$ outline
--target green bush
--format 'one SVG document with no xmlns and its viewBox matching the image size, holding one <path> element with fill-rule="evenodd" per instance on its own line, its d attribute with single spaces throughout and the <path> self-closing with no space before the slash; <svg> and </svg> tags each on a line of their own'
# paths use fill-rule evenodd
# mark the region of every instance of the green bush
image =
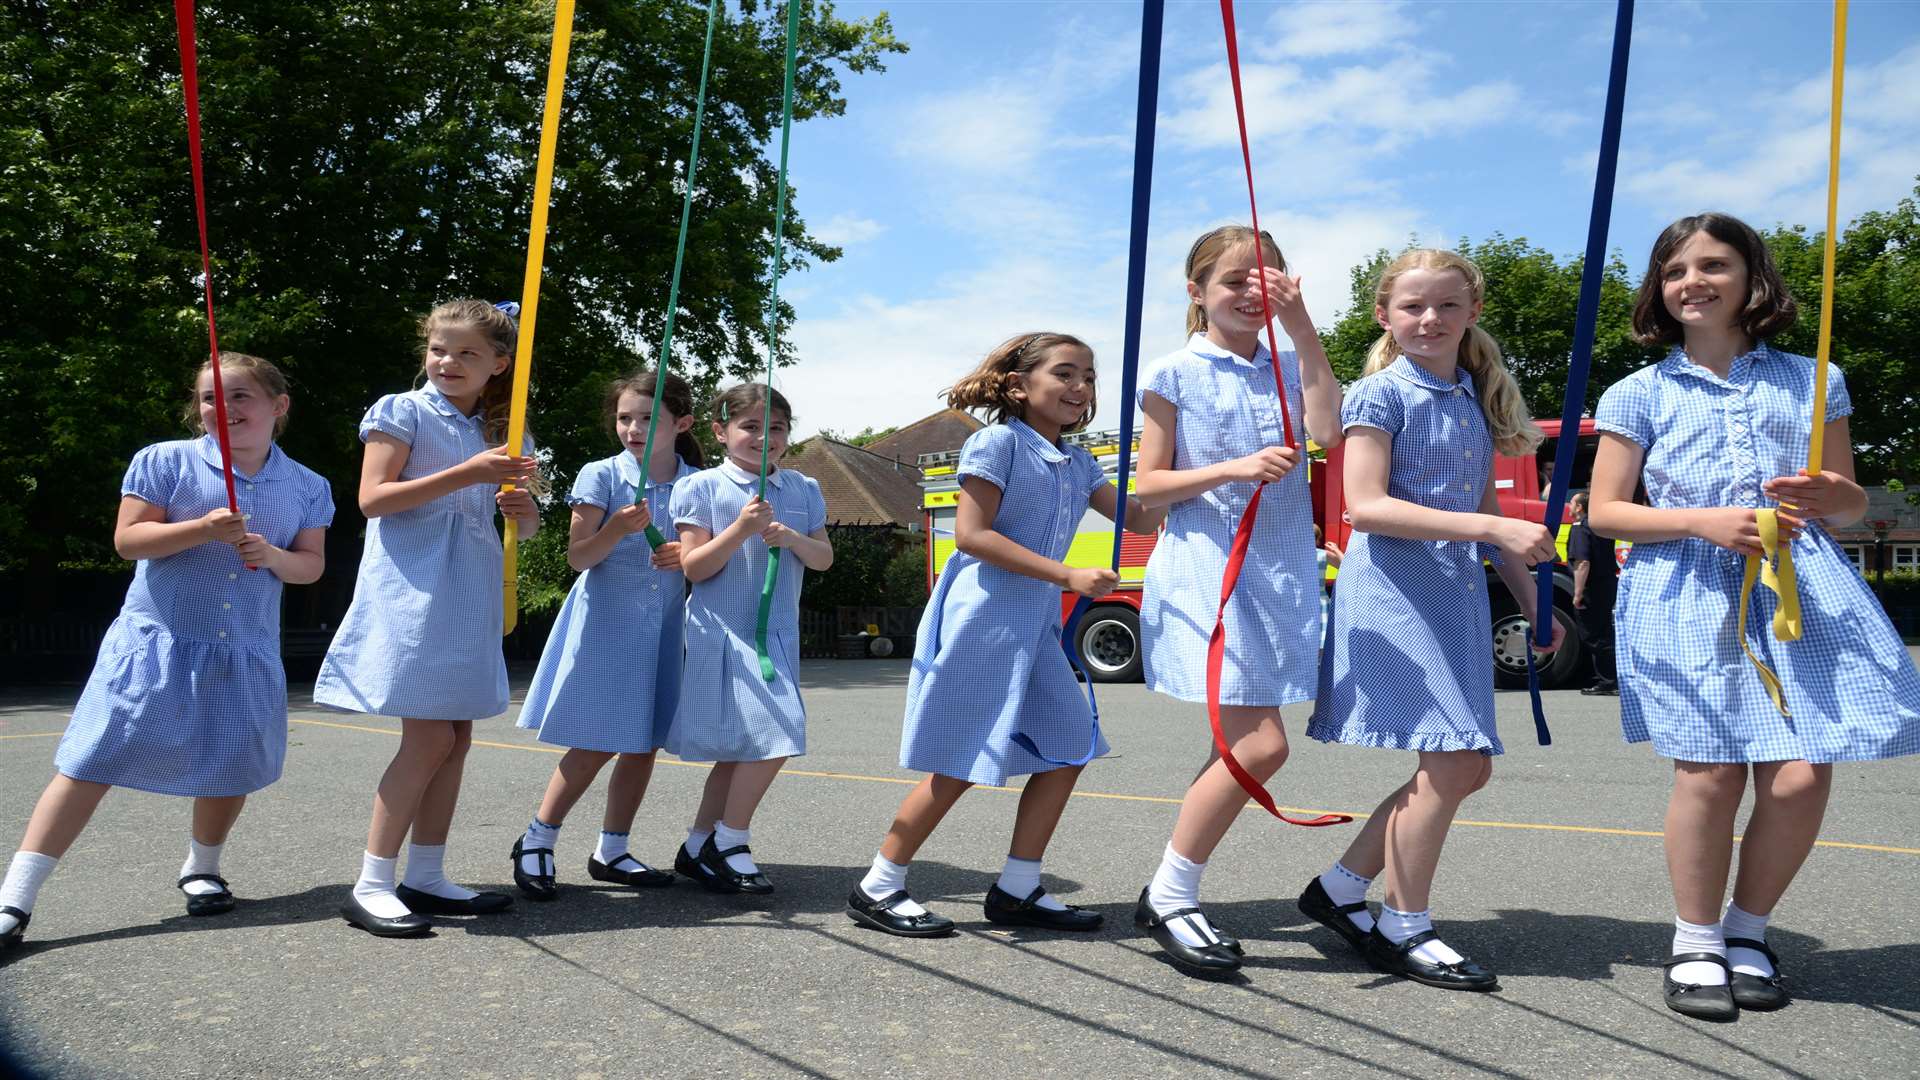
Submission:
<svg viewBox="0 0 1920 1080">
<path fill-rule="evenodd" d="M 920 543 L 903 545 L 886 565 L 883 576 L 882 603 L 887 606 L 913 607 L 925 604 L 929 599 L 926 581 L 926 551 Z"/>
<path fill-rule="evenodd" d="M 1891 612 L 1896 609 L 1920 607 L 1920 571 L 1891 571 L 1881 575 L 1869 573 L 1867 579 L 1884 607 Z"/>
<path fill-rule="evenodd" d="M 523 616 L 549 615 L 557 612 L 571 587 L 576 574 L 567 562 L 568 530 L 571 514 L 568 508 L 563 505 L 543 512 L 541 528 L 532 538 L 519 542 L 517 556 L 519 607 Z"/>
<path fill-rule="evenodd" d="M 830 612 L 841 606 L 872 606 L 884 588 L 884 572 L 901 544 L 892 529 L 861 526 L 829 526 L 827 531 L 834 548 L 833 566 L 823 574 L 808 573 L 803 584 L 800 606 L 809 611 Z"/>
</svg>

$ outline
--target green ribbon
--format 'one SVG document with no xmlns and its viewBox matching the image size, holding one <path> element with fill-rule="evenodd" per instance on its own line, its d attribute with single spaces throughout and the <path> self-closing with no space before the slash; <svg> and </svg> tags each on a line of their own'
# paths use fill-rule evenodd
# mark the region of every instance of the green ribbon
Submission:
<svg viewBox="0 0 1920 1080">
<path fill-rule="evenodd" d="M 655 388 L 641 463 L 641 481 L 634 492 L 634 503 L 644 503 L 650 482 L 651 461 L 667 374 L 671 366 L 671 346 L 693 201 L 706 94 L 708 86 L 712 45 L 718 10 L 718 0 L 709 0 L 705 40 L 693 127 L 692 141 L 686 174 L 683 207 L 672 274 L 662 342 L 657 356 Z M 668 540 L 651 521 L 644 532 L 650 548 L 657 549 Z"/>
<path fill-rule="evenodd" d="M 789 149 L 800 12 L 800 0 L 788 0 L 785 70 L 782 110 L 781 145 L 776 197 L 776 216 L 768 315 L 768 355 L 763 397 L 762 450 L 757 496 L 764 500 L 769 472 L 769 451 L 772 380 L 778 340 L 778 290 L 784 247 L 784 229 Z M 756 650 L 763 679 L 771 683 L 777 675 L 768 651 L 768 629 L 773 596 L 779 581 L 780 550 L 769 547 L 767 568 L 758 605 L 755 636 Z"/>
</svg>

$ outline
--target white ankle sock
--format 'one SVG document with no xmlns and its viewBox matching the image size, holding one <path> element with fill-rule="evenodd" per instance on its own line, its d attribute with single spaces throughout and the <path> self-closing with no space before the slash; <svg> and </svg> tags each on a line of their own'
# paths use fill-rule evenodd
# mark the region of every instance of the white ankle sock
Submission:
<svg viewBox="0 0 1920 1080">
<path fill-rule="evenodd" d="M 57 865 L 59 859 L 37 852 L 19 851 L 13 857 L 4 880 L 0 885 L 0 906 L 8 906 L 31 914 L 41 886 Z M 20 921 L 9 915 L 0 915 L 0 933 L 11 932 Z"/>
<path fill-rule="evenodd" d="M 1022 859 L 1009 855 L 997 883 L 1000 889 L 1017 900 L 1024 900 L 1039 887 L 1043 861 Z M 1036 907 L 1046 910 L 1061 911 L 1066 910 L 1066 905 L 1056 899 L 1049 893 L 1043 893 L 1035 903 Z"/>
<path fill-rule="evenodd" d="M 521 840 L 522 854 L 519 861 L 521 872 L 533 876 L 543 876 L 549 874 L 554 865 L 546 857 L 524 853 L 540 849 L 555 850 L 561 825 L 542 822 L 536 815 L 532 819 Z M 411 876 L 412 870 L 411 863 L 408 870 Z"/>
<path fill-rule="evenodd" d="M 1753 915 L 1730 902 L 1725 912 L 1722 925 L 1725 938 L 1745 938 L 1765 942 L 1765 935 L 1770 915 Z M 1763 953 L 1742 947 L 1728 945 L 1726 953 L 1732 971 L 1763 977 L 1772 977 L 1776 972 Z"/>
<path fill-rule="evenodd" d="M 1362 877 L 1345 867 L 1343 863 L 1337 861 L 1328 871 L 1318 877 L 1324 891 L 1337 907 L 1364 901 L 1373 879 Z M 1375 924 L 1371 913 L 1363 911 L 1347 914 L 1347 918 L 1363 932 L 1371 930 Z"/>
<path fill-rule="evenodd" d="M 1403 912 L 1383 904 L 1378 925 L 1381 934 L 1395 945 L 1419 933 L 1432 929 L 1430 909 L 1416 912 Z M 1431 963 L 1461 963 L 1465 958 L 1436 938 L 1413 948 L 1410 955 Z"/>
<path fill-rule="evenodd" d="M 692 856 L 697 857 L 708 839 L 714 836 L 714 830 L 710 828 L 705 829 L 695 826 L 688 829 L 687 838 L 684 846 L 686 851 Z"/>
<path fill-rule="evenodd" d="M 626 832 L 611 832 L 602 830 L 599 835 L 595 858 L 602 864 L 608 866 L 629 854 L 629 842 L 630 834 Z"/>
<path fill-rule="evenodd" d="M 1190 860 L 1179 854 L 1169 842 L 1163 853 L 1163 859 L 1148 888 L 1148 905 L 1157 914 L 1163 915 L 1180 909 L 1198 907 L 1200 878 L 1207 864 Z M 1217 934 L 1203 915 L 1194 915 L 1165 924 L 1176 939 L 1189 946 L 1199 948 L 1218 943 Z"/>
<path fill-rule="evenodd" d="M 715 827 L 713 837 L 717 850 L 724 851 L 734 847 L 748 845 L 750 841 L 750 829 L 734 829 L 720 821 Z M 727 857 L 726 864 L 736 872 L 743 874 L 758 873 L 758 868 L 749 854 L 741 853 Z"/>
<path fill-rule="evenodd" d="M 886 859 L 884 855 L 876 854 L 869 871 L 860 884 L 860 888 L 870 899 L 881 900 L 895 892 L 905 890 L 909 865 L 896 864 Z M 926 909 L 910 898 L 901 900 L 891 909 L 898 914 L 910 917 L 926 913 Z"/>
<path fill-rule="evenodd" d="M 180 871 L 180 877 L 198 874 L 218 874 L 220 858 L 224 845 L 204 845 L 190 837 L 189 853 Z M 218 885 L 205 880 L 188 883 L 180 888 L 188 895 L 213 895 L 222 891 Z"/>
<path fill-rule="evenodd" d="M 1693 924 L 1677 917 L 1674 922 L 1675 930 L 1670 955 L 1701 952 L 1725 956 L 1724 931 L 1720 924 Z M 1670 973 L 1675 982 L 1684 984 L 1712 986 L 1727 984 L 1727 971 L 1718 965 L 1707 961 L 1692 961 L 1675 966 Z"/>
<path fill-rule="evenodd" d="M 411 910 L 397 897 L 395 891 L 396 858 L 383 858 L 370 853 L 363 853 L 363 870 L 352 891 L 353 896 L 369 913 L 379 918 L 399 918 L 411 914 Z"/>
<path fill-rule="evenodd" d="M 451 900 L 470 900 L 479 894 L 451 882 L 444 873 L 445 845 L 409 844 L 404 884 L 415 890 Z"/>
</svg>

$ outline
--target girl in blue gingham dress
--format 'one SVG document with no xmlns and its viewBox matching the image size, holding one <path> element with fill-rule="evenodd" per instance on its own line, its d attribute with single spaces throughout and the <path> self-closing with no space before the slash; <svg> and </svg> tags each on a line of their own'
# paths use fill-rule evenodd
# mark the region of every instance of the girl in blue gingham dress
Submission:
<svg viewBox="0 0 1920 1080">
<path fill-rule="evenodd" d="M 287 457 L 273 441 L 285 424 L 289 402 L 285 377 L 267 360 L 226 352 L 221 359 L 238 513 L 229 510 L 220 448 L 214 436 L 151 445 L 136 453 L 126 472 L 114 540 L 117 551 L 137 565 L 123 608 L 110 628 L 56 754 L 56 775 L 42 794 L 0 889 L 0 951 L 20 941 L 40 887 L 113 785 L 194 799 L 188 857 L 178 883 L 194 916 L 231 910 L 235 901 L 218 868 L 223 844 L 248 795 L 280 777 L 288 727 L 285 676 L 279 652 L 281 585 L 317 580 L 324 567 L 324 534 L 334 510 L 326 480 Z M 209 432 L 216 423 L 211 363 L 198 373 L 186 415 L 190 425 Z"/>
<path fill-rule="evenodd" d="M 1097 599 L 1112 590 L 1118 577 L 1108 568 L 1069 568 L 1062 564 L 1088 506 L 1112 518 L 1120 494 L 1085 448 L 1060 445 L 1061 433 L 1083 429 L 1095 412 L 1093 352 L 1081 341 L 1066 334 L 1036 332 L 1006 340 L 946 393 L 950 408 L 990 410 L 995 422 L 970 436 L 961 450 L 954 554 L 948 559 L 922 617 L 908 691 L 900 760 L 903 767 L 929 773 L 906 797 L 867 876 L 850 894 L 847 911 L 856 922 L 905 937 L 951 933 L 954 923 L 915 904 L 904 887 L 909 865 L 917 850 L 964 792 L 975 784 L 1004 785 L 1012 776 L 1027 775 L 1006 865 L 985 899 L 985 916 L 996 923 L 1066 930 L 1096 930 L 1102 917 L 1058 902 L 1040 883 L 1043 853 L 1083 767 L 1070 764 L 1107 751 L 1061 644 L 1061 589 Z M 1164 516 L 1130 502 L 1127 524 L 1149 535 Z"/>
<path fill-rule="evenodd" d="M 402 718 L 401 744 L 378 786 L 360 878 L 342 912 L 349 923 L 384 937 L 425 933 L 431 914 L 474 914 L 503 910 L 512 900 L 503 893 L 477 893 L 451 882 L 444 871 L 445 849 L 474 720 L 497 716 L 507 707 L 507 681 L 501 645 L 503 556 L 496 516 L 515 517 L 522 540 L 534 535 L 540 520 L 527 485 L 535 478 L 532 458 L 507 454 L 504 444 L 517 334 L 515 306 L 463 300 L 440 304 L 421 322 L 427 387 L 380 398 L 359 425 L 366 449 L 358 501 L 369 522 L 353 600 L 326 654 L 314 691 L 315 703 L 343 710 Z M 394 881 L 400 843 L 412 833 L 404 882 Z"/>
<path fill-rule="evenodd" d="M 692 586 L 685 617 L 686 657 L 680 702 L 667 739 L 667 750 L 684 760 L 714 762 L 685 843 L 676 851 L 675 870 L 714 892 L 768 893 L 773 886 L 751 857 L 749 828 L 755 809 L 788 757 L 806 753 L 805 712 L 797 682 L 799 597 L 804 571 L 825 572 L 834 562 L 822 492 L 814 479 L 778 465 L 787 445 L 793 415 L 784 395 L 756 383 L 730 387 L 713 401 L 713 433 L 724 449 L 720 464 L 680 481 L 673 494 L 672 518 L 682 546 L 682 569 Z M 760 598 L 770 557 L 780 559 L 775 592 L 770 600 L 763 658 L 758 639 Z M 762 498 L 760 473 L 763 452 L 768 466 Z"/>
<path fill-rule="evenodd" d="M 1312 534 L 1309 476 L 1300 449 L 1285 447 L 1281 407 L 1283 393 L 1298 443 L 1309 436 L 1335 446 L 1340 392 L 1298 288 L 1273 237 L 1239 225 L 1210 230 L 1195 242 L 1187 259 L 1187 346 L 1146 366 L 1138 396 L 1143 418 L 1136 492 L 1146 505 L 1168 507 L 1167 521 L 1146 568 L 1140 619 L 1147 681 L 1153 689 L 1185 702 L 1206 702 L 1206 656 L 1229 554 L 1238 524 L 1259 485 L 1266 482 L 1238 585 L 1227 609 L 1220 693 L 1220 731 L 1238 762 L 1261 784 L 1276 774 L 1288 752 L 1281 707 L 1312 698 L 1322 590 Z M 1199 885 L 1208 859 L 1249 800 L 1209 742 L 1209 761 L 1187 790 L 1171 838 L 1134 914 L 1174 962 L 1192 971 L 1225 972 L 1240 966 L 1240 945 L 1217 931 L 1199 910 Z M 1278 386 L 1272 356 L 1259 337 L 1269 308 L 1298 350 L 1280 354 Z"/>
<path fill-rule="evenodd" d="M 1385 330 L 1369 353 L 1365 376 L 1348 388 L 1342 419 L 1346 433 L 1344 484 L 1353 534 L 1341 565 L 1308 735 L 1322 741 L 1418 752 L 1414 777 L 1385 798 L 1335 865 L 1308 884 L 1298 902 L 1304 913 L 1330 927 L 1381 970 L 1447 989 L 1490 990 L 1497 978 L 1440 941 L 1430 922 L 1429 892 L 1448 829 L 1462 801 L 1486 783 L 1502 746 L 1495 725 L 1485 558 L 1491 558 L 1520 609 L 1531 621 L 1536 604 L 1525 566 L 1554 558 L 1553 539 L 1542 524 L 1502 517 L 1492 484 L 1494 453 L 1529 454 L 1541 438 L 1493 339 L 1477 326 L 1485 281 L 1473 263 L 1451 252 L 1416 249 L 1389 263 L 1377 284 L 1375 318 Z M 1376 922 L 1364 905 L 1368 884 L 1385 870 L 1385 901 Z"/>
<path fill-rule="evenodd" d="M 1822 473 L 1807 477 L 1814 361 L 1775 349 L 1763 339 L 1790 330 L 1796 312 L 1764 243 L 1749 226 L 1725 215 L 1705 213 L 1670 225 L 1655 245 L 1635 313 L 1635 329 L 1646 343 L 1677 345 L 1666 358 L 1623 379 L 1604 394 L 1595 417 L 1603 435 L 1594 471 L 1590 521 L 1601 534 L 1633 541 L 1615 608 L 1623 726 L 1628 742 L 1652 742 L 1656 754 L 1673 759 L 1675 781 L 1664 830 L 1678 913 L 1666 1002 L 1678 1012 L 1718 1019 L 1786 1003 L 1776 959 L 1765 943 L 1766 923 L 1819 832 L 1836 762 L 1886 759 L 1920 751 L 1920 675 L 1875 597 L 1829 532 L 1862 518 L 1866 495 L 1854 480 L 1847 417 L 1853 411 L 1840 370 L 1827 369 Z M 1779 641 L 1770 630 L 1779 599 L 1757 584 L 1747 608 L 1745 650 L 1739 637 L 1741 588 L 1747 555 L 1761 550 L 1756 509 L 1774 506 L 1794 566 L 1802 625 L 1799 640 Z M 1736 816 L 1750 771 L 1755 799 L 1730 903 L 1722 910 Z M 1758 665 L 1777 673 L 1781 699 L 1776 704 Z M 1643 482 L 1646 506 L 1633 502 Z"/>
<path fill-rule="evenodd" d="M 666 520 L 674 484 L 693 474 L 701 462 L 700 448 L 689 432 L 693 420 L 691 390 L 680 377 L 647 372 L 614 381 L 607 394 L 606 411 L 623 452 L 583 467 L 568 498 L 572 508 L 568 559 L 579 573 L 555 621 L 517 721 L 520 727 L 537 731 L 541 742 L 569 748 L 554 769 L 538 811 L 511 853 L 517 886 L 532 900 L 556 898 L 553 848 L 564 818 L 608 761 L 615 760 L 598 846 L 586 865 L 591 879 L 635 886 L 670 885 L 671 875 L 647 866 L 628 852 L 630 830 L 680 699 L 686 582 L 680 571 L 678 540 L 651 549 L 646 531 L 653 520 Z M 651 460 L 645 454 L 657 390 L 661 398 Z"/>
</svg>

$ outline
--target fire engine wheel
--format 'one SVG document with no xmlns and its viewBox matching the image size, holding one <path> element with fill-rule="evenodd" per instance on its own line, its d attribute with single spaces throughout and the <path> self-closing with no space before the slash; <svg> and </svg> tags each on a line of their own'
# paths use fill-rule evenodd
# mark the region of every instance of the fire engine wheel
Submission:
<svg viewBox="0 0 1920 1080">
<path fill-rule="evenodd" d="M 1492 622 L 1492 638 L 1495 681 L 1497 688 L 1524 689 L 1527 685 L 1527 624 L 1517 609 L 1508 598 L 1504 603 L 1496 602 Z M 1553 616 L 1564 632 L 1561 648 L 1546 658 L 1539 671 L 1542 689 L 1558 689 L 1574 685 L 1587 670 L 1584 646 L 1572 609 L 1565 606 L 1567 599 L 1556 592 Z"/>
<path fill-rule="evenodd" d="M 1101 605 L 1090 608 L 1081 620 L 1075 645 L 1087 674 L 1094 682 L 1107 683 L 1137 681 L 1141 678 L 1142 654 L 1138 615 L 1131 607 L 1120 605 Z"/>
</svg>

